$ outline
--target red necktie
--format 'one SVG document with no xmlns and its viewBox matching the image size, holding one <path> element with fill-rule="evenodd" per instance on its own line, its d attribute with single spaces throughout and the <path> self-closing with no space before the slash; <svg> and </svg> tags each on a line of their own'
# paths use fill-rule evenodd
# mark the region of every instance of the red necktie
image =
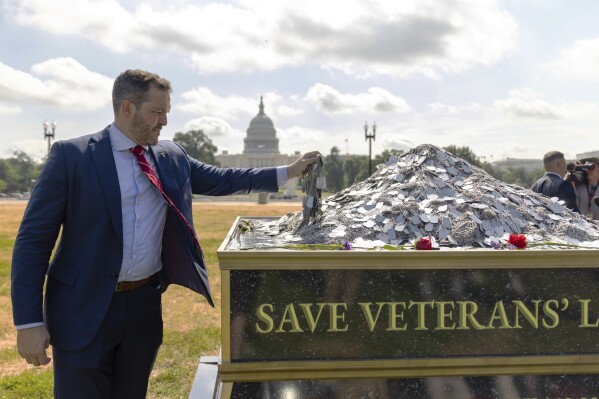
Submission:
<svg viewBox="0 0 599 399">
<path fill-rule="evenodd" d="M 201 250 L 201 247 L 198 239 L 193 229 L 185 217 L 176 206 L 164 191 L 156 172 L 154 171 L 144 155 L 144 148 L 138 145 L 130 150 L 136 157 L 142 171 L 150 181 L 160 192 L 169 205 L 181 219 L 187 228 L 191 235 L 197 248 Z"/>
</svg>

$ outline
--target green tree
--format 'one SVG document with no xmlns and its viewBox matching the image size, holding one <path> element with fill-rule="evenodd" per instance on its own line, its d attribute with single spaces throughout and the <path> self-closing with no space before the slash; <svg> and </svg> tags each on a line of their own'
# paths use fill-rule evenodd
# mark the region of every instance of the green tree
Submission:
<svg viewBox="0 0 599 399">
<path fill-rule="evenodd" d="M 457 157 L 462 159 L 477 167 L 482 167 L 482 163 L 477 155 L 467 146 L 458 147 L 454 145 L 450 145 L 442 148 L 444 150 L 452 154 Z"/>
<path fill-rule="evenodd" d="M 526 188 L 530 188 L 534 183 L 539 178 L 544 174 L 544 171 L 540 169 L 529 171 L 522 167 L 516 168 L 509 168 L 502 172 L 500 179 L 508 183 L 516 184 L 522 187 Z"/>
<path fill-rule="evenodd" d="M 8 163 L 5 159 L 0 159 L 0 179 L 3 183 L 0 187 L 0 191 L 4 192 L 6 189 L 7 181 L 11 179 L 10 175 L 12 172 Z"/>
<path fill-rule="evenodd" d="M 390 157 L 393 156 L 400 156 L 405 151 L 401 150 L 391 149 L 386 149 L 381 153 L 375 156 L 373 160 L 373 165 L 376 165 L 383 164 L 387 163 Z"/>
<path fill-rule="evenodd" d="M 348 156 L 343 163 L 343 174 L 344 188 L 348 187 L 352 185 L 357 181 L 361 181 L 366 177 L 368 165 L 368 161 L 366 156 L 357 156 Z"/>
<path fill-rule="evenodd" d="M 510 168 L 503 170 L 494 168 L 491 163 L 481 161 L 479 157 L 467 146 L 459 147 L 453 145 L 442 148 L 446 151 L 449 152 L 458 157 L 467 161 L 474 166 L 480 167 L 483 169 L 493 177 L 506 183 L 519 185 L 524 188 L 530 188 L 534 182 L 543 175 L 544 171 L 540 169 L 529 171 L 522 167 L 516 168 Z"/>
<path fill-rule="evenodd" d="M 339 158 L 340 151 L 338 147 L 335 146 L 331 148 L 330 155 L 326 156 L 324 160 L 323 159 L 324 164 L 325 174 L 327 182 L 327 186 L 328 190 L 332 192 L 336 192 L 340 191 L 343 187 L 344 179 L 343 171 L 343 167 L 341 162 Z"/>
<path fill-rule="evenodd" d="M 215 158 L 218 148 L 214 145 L 209 137 L 201 130 L 190 130 L 184 133 L 180 132 L 175 133 L 173 141 L 183 147 L 190 156 L 204 163 L 215 165 L 219 165 Z"/>
<path fill-rule="evenodd" d="M 41 165 L 37 163 L 28 155 L 25 152 L 17 151 L 12 158 L 4 159 L 0 160 L 0 180 L 4 182 L 0 186 L 0 191 L 7 192 L 23 192 L 30 191 L 39 173 Z"/>
<path fill-rule="evenodd" d="M 483 161 L 482 167 L 485 171 L 494 177 L 498 179 L 501 179 L 502 174 L 500 170 L 496 170 L 495 167 L 494 169 L 491 163 L 485 161 L 484 163 Z"/>
</svg>

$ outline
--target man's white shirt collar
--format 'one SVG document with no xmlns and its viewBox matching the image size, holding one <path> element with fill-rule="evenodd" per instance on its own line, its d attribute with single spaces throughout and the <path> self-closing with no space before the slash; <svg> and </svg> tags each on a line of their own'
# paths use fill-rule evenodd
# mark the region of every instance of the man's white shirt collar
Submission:
<svg viewBox="0 0 599 399">
<path fill-rule="evenodd" d="M 545 174 L 547 175 L 552 174 L 561 178 L 562 179 L 564 178 L 558 174 L 554 172 L 546 172 Z"/>
<path fill-rule="evenodd" d="M 138 145 L 128 137 L 121 131 L 116 127 L 113 122 L 109 127 L 109 135 L 112 147 L 114 151 L 127 151 L 132 148 Z M 148 150 L 148 146 L 142 146 L 147 152 Z"/>
</svg>

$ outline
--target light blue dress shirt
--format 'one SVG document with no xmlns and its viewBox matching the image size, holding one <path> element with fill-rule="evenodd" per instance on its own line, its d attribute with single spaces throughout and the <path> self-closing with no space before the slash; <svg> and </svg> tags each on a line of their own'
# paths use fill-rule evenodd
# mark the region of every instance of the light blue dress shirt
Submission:
<svg viewBox="0 0 599 399">
<path fill-rule="evenodd" d="M 156 187 L 152 184 L 140 168 L 136 157 L 129 150 L 137 145 L 116 127 L 113 123 L 108 129 L 117 171 L 121 196 L 121 201 L 123 232 L 123 258 L 118 281 L 136 281 L 149 277 L 161 269 L 161 257 L 162 241 L 167 209 L 167 203 Z M 144 155 L 154 170 L 156 169 L 152 156 L 148 153 L 146 146 Z"/>
<path fill-rule="evenodd" d="M 159 271 L 162 267 L 161 258 L 162 240 L 168 206 L 165 199 L 142 171 L 135 156 L 129 150 L 137 145 L 113 124 L 109 128 L 109 134 L 116 166 L 121 194 L 122 219 L 123 223 L 123 259 L 119 276 L 119 281 L 134 281 L 146 278 Z M 277 185 L 283 185 L 288 181 L 287 166 L 277 168 Z M 145 147 L 144 155 L 149 162 L 152 168 L 156 171 L 154 160 Z"/>
</svg>

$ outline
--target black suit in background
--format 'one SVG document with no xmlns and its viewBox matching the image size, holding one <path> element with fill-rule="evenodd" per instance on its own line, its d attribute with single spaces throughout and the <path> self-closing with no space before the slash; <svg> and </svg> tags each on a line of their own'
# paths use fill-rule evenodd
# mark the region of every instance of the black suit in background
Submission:
<svg viewBox="0 0 599 399">
<path fill-rule="evenodd" d="M 576 194 L 571 183 L 565 180 L 556 173 L 548 172 L 532 185 L 531 190 L 549 197 L 557 197 L 565 202 L 565 204 L 571 211 L 580 212 L 577 206 Z"/>
</svg>

